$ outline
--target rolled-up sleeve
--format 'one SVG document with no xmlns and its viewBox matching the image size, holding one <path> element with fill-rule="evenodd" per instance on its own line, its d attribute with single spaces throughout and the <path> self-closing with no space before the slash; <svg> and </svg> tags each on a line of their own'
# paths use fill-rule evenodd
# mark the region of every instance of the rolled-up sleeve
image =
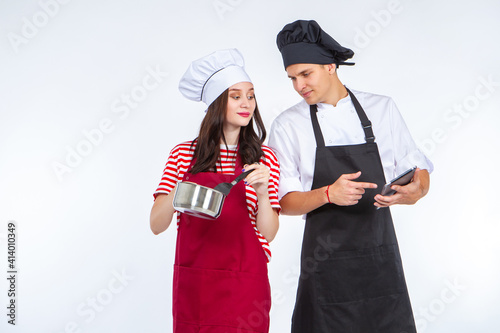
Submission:
<svg viewBox="0 0 500 333">
<path fill-rule="evenodd" d="M 155 200 L 159 194 L 167 194 L 167 196 L 176 185 L 179 180 L 178 161 L 178 149 L 173 149 L 170 153 L 166 164 L 163 173 L 161 180 L 156 190 L 153 195 Z"/>
<path fill-rule="evenodd" d="M 277 155 L 280 165 L 280 177 L 278 194 L 279 200 L 285 195 L 290 192 L 297 191 L 304 191 L 301 181 L 300 174 L 298 168 L 300 156 L 294 147 L 293 141 L 278 121 L 274 121 L 271 127 L 268 144 Z"/>
<path fill-rule="evenodd" d="M 400 174 L 415 165 L 421 169 L 426 169 L 430 173 L 433 171 L 434 167 L 432 163 L 422 151 L 418 147 L 414 141 L 395 103 L 391 100 L 391 124 L 393 139 L 393 145 L 396 174 Z"/>
</svg>

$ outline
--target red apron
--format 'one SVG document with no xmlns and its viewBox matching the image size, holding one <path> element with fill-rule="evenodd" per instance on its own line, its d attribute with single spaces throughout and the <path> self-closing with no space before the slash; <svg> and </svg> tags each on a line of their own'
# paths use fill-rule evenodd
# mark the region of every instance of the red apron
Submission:
<svg viewBox="0 0 500 333">
<path fill-rule="evenodd" d="M 269 329 L 269 315 L 271 299 L 266 257 L 251 222 L 246 201 L 245 187 L 242 181 L 232 188 L 230 193 L 225 199 L 221 214 L 216 220 L 207 220 L 185 214 L 181 214 L 177 237 L 173 284 L 173 315 L 174 333 L 249 333 L 254 332 L 267 333 Z M 186 173 L 182 180 L 213 188 L 221 182 L 230 182 L 239 174 L 242 167 L 239 157 L 237 159 L 235 176 L 209 172 L 194 174 Z"/>
</svg>

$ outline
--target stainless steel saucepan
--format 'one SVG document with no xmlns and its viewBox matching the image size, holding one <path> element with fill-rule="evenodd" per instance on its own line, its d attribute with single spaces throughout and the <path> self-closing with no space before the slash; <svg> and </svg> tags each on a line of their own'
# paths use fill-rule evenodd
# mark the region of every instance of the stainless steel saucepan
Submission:
<svg viewBox="0 0 500 333">
<path fill-rule="evenodd" d="M 230 189 L 238 182 L 245 178 L 253 169 L 244 172 L 241 174 L 230 183 L 222 183 L 213 188 L 204 186 L 191 182 L 179 182 L 173 200 L 173 205 L 176 210 L 183 213 L 206 219 L 216 219 L 221 213 L 225 197 L 229 194 Z"/>
</svg>

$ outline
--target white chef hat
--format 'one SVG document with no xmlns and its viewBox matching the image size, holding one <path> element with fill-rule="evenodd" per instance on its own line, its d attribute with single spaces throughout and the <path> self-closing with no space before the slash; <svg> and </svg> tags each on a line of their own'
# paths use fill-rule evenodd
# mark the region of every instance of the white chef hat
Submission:
<svg viewBox="0 0 500 333">
<path fill-rule="evenodd" d="M 219 50 L 192 62 L 180 81 L 179 86 L 179 90 L 186 98 L 196 101 L 203 101 L 208 106 L 223 93 L 226 89 L 235 84 L 241 82 L 252 82 L 244 69 L 244 60 L 242 55 L 236 48 L 232 49 Z"/>
</svg>

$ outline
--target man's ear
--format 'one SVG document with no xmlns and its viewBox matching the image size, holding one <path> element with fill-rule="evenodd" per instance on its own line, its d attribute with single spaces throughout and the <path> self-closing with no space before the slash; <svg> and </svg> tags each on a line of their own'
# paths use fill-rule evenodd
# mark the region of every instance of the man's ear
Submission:
<svg viewBox="0 0 500 333">
<path fill-rule="evenodd" d="M 332 75 L 336 73 L 336 64 L 329 64 L 325 65 L 325 66 L 328 71 L 330 75 Z"/>
</svg>

